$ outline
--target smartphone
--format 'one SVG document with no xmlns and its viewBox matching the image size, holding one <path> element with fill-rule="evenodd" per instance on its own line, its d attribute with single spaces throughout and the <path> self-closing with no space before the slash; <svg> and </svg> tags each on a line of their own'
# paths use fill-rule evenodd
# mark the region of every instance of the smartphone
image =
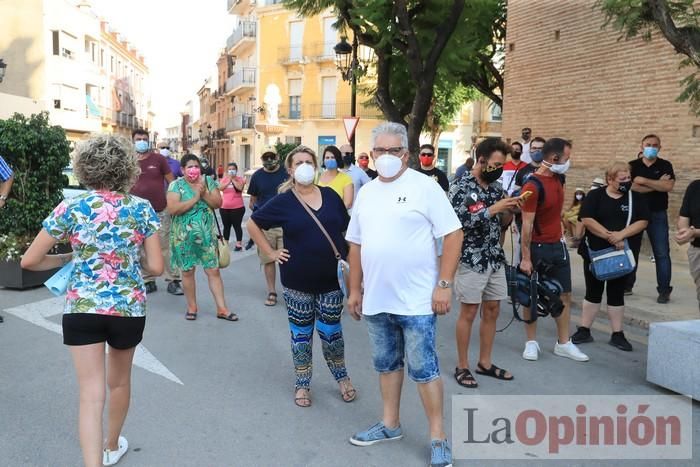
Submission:
<svg viewBox="0 0 700 467">
<path fill-rule="evenodd" d="M 519 199 L 519 200 L 524 201 L 526 201 L 533 193 L 533 192 L 528 190 L 520 194 Z"/>
</svg>

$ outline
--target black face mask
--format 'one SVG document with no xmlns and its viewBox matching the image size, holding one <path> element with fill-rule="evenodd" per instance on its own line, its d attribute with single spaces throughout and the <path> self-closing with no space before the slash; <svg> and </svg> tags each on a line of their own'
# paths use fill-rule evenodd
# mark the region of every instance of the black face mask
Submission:
<svg viewBox="0 0 700 467">
<path fill-rule="evenodd" d="M 355 163 L 355 158 L 353 153 L 344 153 L 343 160 L 345 166 L 349 166 Z"/>
<path fill-rule="evenodd" d="M 515 160 L 519 160 L 521 157 L 522 152 L 513 152 L 512 155 L 512 159 Z"/>
<path fill-rule="evenodd" d="M 624 194 L 628 193 L 631 189 L 632 188 L 632 184 L 631 180 L 626 182 L 620 182 L 618 188 L 618 192 Z"/>
<path fill-rule="evenodd" d="M 269 170 L 272 170 L 276 168 L 278 164 L 278 161 L 274 159 L 270 160 L 269 159 L 265 159 L 264 161 L 263 159 L 263 167 Z"/>
<path fill-rule="evenodd" d="M 503 172 L 503 167 L 495 168 L 490 167 L 486 167 L 482 169 L 481 177 L 488 185 L 494 182 L 500 178 Z"/>
</svg>

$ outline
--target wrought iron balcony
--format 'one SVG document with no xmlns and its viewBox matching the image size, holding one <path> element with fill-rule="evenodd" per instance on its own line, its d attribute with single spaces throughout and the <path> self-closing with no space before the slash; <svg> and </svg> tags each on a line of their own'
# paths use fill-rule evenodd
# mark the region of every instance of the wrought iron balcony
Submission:
<svg viewBox="0 0 700 467">
<path fill-rule="evenodd" d="M 227 120 L 226 130 L 230 132 L 231 131 L 236 131 L 246 129 L 253 129 L 255 122 L 255 116 L 251 114 L 233 114 L 235 115 Z"/>
<path fill-rule="evenodd" d="M 232 76 L 227 79 L 225 89 L 226 94 L 234 94 L 238 91 L 249 88 L 254 88 L 256 81 L 256 68 L 252 67 L 241 67 L 243 68 L 234 69 Z"/>
<path fill-rule="evenodd" d="M 231 35 L 228 38 L 226 44 L 226 48 L 230 53 L 234 53 L 236 48 L 245 40 L 250 42 L 254 42 L 257 34 L 256 26 L 256 22 L 252 21 L 240 21 L 238 25 Z"/>
</svg>

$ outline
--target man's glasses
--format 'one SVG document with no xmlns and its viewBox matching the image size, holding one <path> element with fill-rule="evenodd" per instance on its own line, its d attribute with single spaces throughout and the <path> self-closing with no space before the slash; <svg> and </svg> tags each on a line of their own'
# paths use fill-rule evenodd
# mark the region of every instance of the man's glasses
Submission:
<svg viewBox="0 0 700 467">
<path fill-rule="evenodd" d="M 432 153 L 421 153 L 420 156 L 425 157 L 434 157 L 434 154 Z"/>
<path fill-rule="evenodd" d="M 380 147 L 376 147 L 372 149 L 374 150 L 373 151 L 378 154 L 383 154 L 388 153 L 396 156 L 400 155 L 403 151 L 405 147 L 392 147 L 386 148 Z"/>
<path fill-rule="evenodd" d="M 369 160 L 369 157 L 367 156 L 363 156 L 358 158 L 360 160 Z"/>
</svg>

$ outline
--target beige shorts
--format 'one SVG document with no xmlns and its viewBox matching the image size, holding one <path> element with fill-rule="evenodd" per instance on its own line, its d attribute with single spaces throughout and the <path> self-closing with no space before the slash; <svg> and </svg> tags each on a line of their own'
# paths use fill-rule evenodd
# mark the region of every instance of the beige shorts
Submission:
<svg viewBox="0 0 700 467">
<path fill-rule="evenodd" d="M 275 228 L 267 230 L 263 230 L 266 239 L 272 247 L 274 251 L 283 248 L 283 232 L 282 228 Z M 270 258 L 262 253 L 261 249 L 258 246 L 257 250 L 260 260 L 261 264 L 268 264 L 275 261 L 271 258 Z"/>
<path fill-rule="evenodd" d="M 505 269 L 503 266 L 496 271 L 489 270 L 484 273 L 475 272 L 460 264 L 456 277 L 455 284 L 455 290 L 456 296 L 461 303 L 470 304 L 478 304 L 484 301 L 495 301 L 502 300 L 507 298 L 507 283 L 505 273 Z"/>
</svg>

